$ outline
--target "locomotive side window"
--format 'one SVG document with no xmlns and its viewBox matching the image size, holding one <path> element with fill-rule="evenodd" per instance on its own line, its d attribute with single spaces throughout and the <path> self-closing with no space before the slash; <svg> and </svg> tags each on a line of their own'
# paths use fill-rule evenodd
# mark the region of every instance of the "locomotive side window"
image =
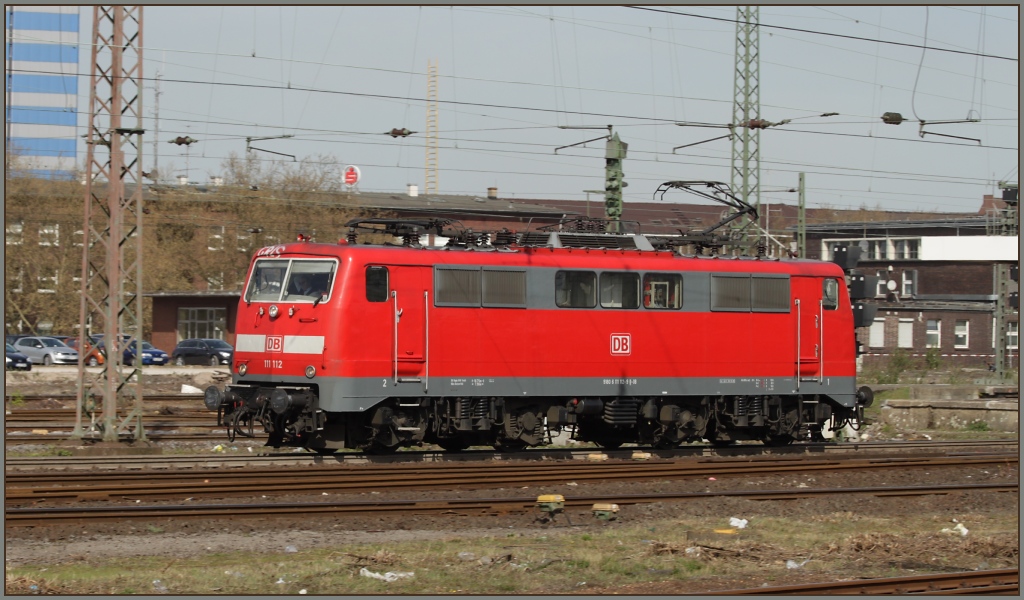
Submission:
<svg viewBox="0 0 1024 600">
<path fill-rule="evenodd" d="M 639 287 L 640 277 L 637 273 L 615 272 L 607 272 L 601 274 L 600 280 L 601 284 L 601 305 L 605 308 L 624 308 L 631 309 L 639 307 Z"/>
<path fill-rule="evenodd" d="M 466 269 L 448 268 L 437 267 L 435 271 L 435 306 L 468 306 L 479 307 L 481 302 L 481 274 L 479 268 Z"/>
<path fill-rule="evenodd" d="M 827 278 L 823 280 L 822 303 L 824 309 L 829 310 L 834 310 L 838 307 L 839 289 L 837 279 Z"/>
<path fill-rule="evenodd" d="M 261 301 L 279 301 L 281 294 L 282 286 L 288 267 L 289 260 L 268 259 L 266 260 L 258 260 L 254 268 L 246 294 L 246 302 Z"/>
<path fill-rule="evenodd" d="M 596 273 L 588 271 L 557 271 L 555 278 L 556 305 L 560 307 L 575 308 L 592 308 L 596 306 Z"/>
<path fill-rule="evenodd" d="M 768 312 L 789 312 L 790 302 L 790 281 L 788 277 L 777 277 L 751 276 L 751 307 L 753 311 Z"/>
<path fill-rule="evenodd" d="M 387 267 L 371 266 L 366 268 L 366 299 L 370 302 L 383 302 L 387 301 L 388 295 L 388 271 Z"/>
<path fill-rule="evenodd" d="M 711 310 L 738 311 L 750 311 L 750 277 L 746 275 L 739 276 L 719 275 L 711 275 L 711 295 L 712 299 Z"/>
<path fill-rule="evenodd" d="M 679 309 L 682 305 L 682 276 L 675 274 L 645 274 L 643 280 L 643 303 L 645 308 L 652 309 Z"/>
<path fill-rule="evenodd" d="M 497 270 L 483 269 L 483 306 L 488 307 L 526 307 L 527 303 L 526 284 L 526 271 Z"/>
</svg>

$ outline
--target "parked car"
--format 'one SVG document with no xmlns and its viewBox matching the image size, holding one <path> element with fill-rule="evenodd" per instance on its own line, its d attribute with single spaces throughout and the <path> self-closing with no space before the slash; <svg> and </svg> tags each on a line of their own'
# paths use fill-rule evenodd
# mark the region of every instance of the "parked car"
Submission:
<svg viewBox="0 0 1024 600">
<path fill-rule="evenodd" d="M 30 371 L 32 364 L 28 357 L 24 354 L 17 351 L 14 346 L 7 342 L 6 347 L 6 361 L 5 366 L 6 370 L 21 370 Z"/>
<path fill-rule="evenodd" d="M 8 334 L 4 337 L 7 344 L 14 344 L 18 340 L 27 337 L 31 337 L 31 334 Z"/>
<path fill-rule="evenodd" d="M 166 352 L 153 346 L 149 342 L 137 340 L 124 348 L 123 353 L 123 362 L 127 365 L 134 365 L 136 361 L 136 350 L 137 344 L 141 344 L 142 359 L 141 365 L 165 365 L 170 363 L 170 357 Z"/>
<path fill-rule="evenodd" d="M 31 362 L 45 365 L 60 364 L 78 364 L 78 354 L 76 350 L 51 337 L 26 337 L 16 341 L 14 345 L 17 351 L 27 355 Z"/>
<path fill-rule="evenodd" d="M 105 360 L 105 355 L 99 347 L 95 346 L 91 340 L 87 340 L 85 343 L 85 349 L 84 353 L 85 357 L 85 363 L 89 366 L 96 366 L 104 364 Z M 68 346 L 78 351 L 78 338 L 73 338 L 66 342 Z"/>
<path fill-rule="evenodd" d="M 175 365 L 198 364 L 217 366 L 221 364 L 231 364 L 234 348 L 223 340 L 204 338 L 200 339 L 188 339 L 180 341 L 172 352 L 172 361 Z"/>
</svg>

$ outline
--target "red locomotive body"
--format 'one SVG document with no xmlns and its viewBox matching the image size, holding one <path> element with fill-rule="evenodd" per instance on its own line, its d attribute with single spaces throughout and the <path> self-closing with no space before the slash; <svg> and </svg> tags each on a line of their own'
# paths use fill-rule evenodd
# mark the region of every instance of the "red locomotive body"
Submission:
<svg viewBox="0 0 1024 600">
<path fill-rule="evenodd" d="M 262 249 L 254 258 L 238 311 L 232 385 L 207 391 L 207 406 L 222 410 L 231 430 L 243 433 L 259 421 L 270 434 L 270 446 L 300 446 L 327 453 L 346 446 L 387 452 L 403 445 L 434 443 L 451 450 L 483 444 L 512 449 L 546 443 L 552 433 L 569 428 L 575 438 L 611 448 L 629 442 L 669 448 L 685 441 L 755 439 L 778 444 L 819 434 L 826 420 L 841 424 L 856 417 L 864 398 L 855 385 L 856 349 L 852 311 L 841 268 L 817 261 L 685 256 L 652 248 L 641 236 L 618 236 L 634 248 L 529 247 L 517 246 L 458 249 L 300 242 Z"/>
</svg>

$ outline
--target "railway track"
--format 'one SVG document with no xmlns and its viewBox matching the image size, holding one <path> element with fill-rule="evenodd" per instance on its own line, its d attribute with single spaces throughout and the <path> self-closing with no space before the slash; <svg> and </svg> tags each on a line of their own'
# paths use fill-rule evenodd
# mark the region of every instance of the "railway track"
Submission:
<svg viewBox="0 0 1024 600">
<path fill-rule="evenodd" d="M 381 515 L 385 514 L 418 515 L 493 516 L 536 512 L 536 496 L 529 497 L 464 499 L 460 498 L 420 501 L 415 500 L 222 504 L 130 505 L 75 507 L 5 507 L 5 525 L 9 527 L 35 527 L 77 523 L 123 522 L 189 518 L 200 519 L 242 519 L 298 516 L 306 519 L 316 516 L 337 516 L 363 514 Z M 566 509 L 589 510 L 595 503 L 615 503 L 621 506 L 658 502 L 677 502 L 706 498 L 742 497 L 753 500 L 789 500 L 836 494 L 910 497 L 971 491 L 1018 493 L 1017 484 L 982 483 L 923 486 L 841 488 L 820 489 L 748 490 L 712 492 L 622 494 L 581 496 L 564 499 Z"/>
<path fill-rule="evenodd" d="M 1019 595 L 1019 569 L 1012 568 L 971 572 L 947 573 L 835 582 L 727 590 L 703 593 L 710 595 L 823 595 L 878 594 L 969 595 Z"/>
<path fill-rule="evenodd" d="M 437 450 L 404 451 L 389 455 L 377 455 L 348 451 L 322 456 L 300 450 L 282 451 L 261 447 L 256 454 L 151 455 L 118 455 L 116 461 L 107 456 L 78 455 L 21 457 L 8 455 L 4 463 L 7 470 L 39 470 L 48 469 L 77 470 L 94 468 L 105 469 L 172 468 L 234 468 L 252 465 L 270 465 L 291 466 L 317 463 L 332 464 L 365 464 L 535 460 L 584 460 L 593 455 L 604 454 L 609 460 L 628 459 L 647 454 L 658 459 L 709 457 L 748 457 L 769 456 L 874 455 L 880 452 L 897 452 L 923 456 L 938 451 L 947 456 L 961 455 L 971 456 L 980 451 L 1000 450 L 1017 453 L 1018 440 L 972 440 L 943 442 L 925 441 L 796 444 L 786 447 L 768 447 L 755 443 L 719 448 L 696 444 L 669 450 L 628 447 L 616 450 L 600 450 L 593 448 L 566 448 L 544 447 L 509 453 L 483 449 L 452 452 Z M 180 434 L 153 432 L 154 439 L 203 441 L 222 444 L 226 440 L 201 434 Z M 54 436 L 37 435 L 41 439 L 51 442 L 63 441 Z M 27 439 L 17 434 L 7 441 Z M 259 444 L 261 438 L 249 439 Z"/>
<path fill-rule="evenodd" d="M 413 465 L 313 467 L 301 470 L 252 468 L 241 471 L 172 471 L 148 470 L 104 472 L 7 472 L 5 479 L 5 504 L 11 506 L 40 502 L 124 499 L 131 500 L 163 500 L 189 497 L 215 498 L 280 494 L 363 493 L 390 490 L 488 489 L 506 487 L 616 481 L 645 481 L 774 474 L 924 468 L 1017 465 L 1019 456 L 1010 452 L 967 457 L 873 458 L 844 458 L 826 459 L 786 458 L 751 460 L 728 459 L 709 461 L 677 460 L 601 463 L 560 462 L 556 463 L 472 463 Z"/>
</svg>

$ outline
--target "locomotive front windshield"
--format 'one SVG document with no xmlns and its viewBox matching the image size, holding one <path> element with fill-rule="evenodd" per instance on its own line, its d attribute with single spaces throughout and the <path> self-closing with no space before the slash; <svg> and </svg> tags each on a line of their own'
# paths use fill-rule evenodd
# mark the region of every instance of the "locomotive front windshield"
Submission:
<svg viewBox="0 0 1024 600">
<path fill-rule="evenodd" d="M 337 263 L 333 260 L 265 259 L 261 259 L 256 262 L 249 282 L 245 298 L 247 302 L 270 302 L 279 301 L 302 302 L 324 301 L 330 297 Z"/>
</svg>

